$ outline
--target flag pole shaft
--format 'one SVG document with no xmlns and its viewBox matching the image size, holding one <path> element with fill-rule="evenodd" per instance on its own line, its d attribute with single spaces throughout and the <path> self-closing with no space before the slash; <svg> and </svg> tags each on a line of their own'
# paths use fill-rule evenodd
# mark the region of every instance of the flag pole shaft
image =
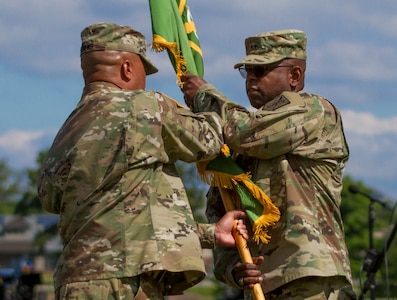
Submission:
<svg viewBox="0 0 397 300">
<path fill-rule="evenodd" d="M 244 263 L 253 263 L 252 257 L 246 241 L 243 236 L 239 234 L 236 227 L 237 225 L 237 220 L 234 225 L 233 231 L 233 235 L 235 239 L 238 250 L 241 258 Z M 223 203 L 226 211 L 230 211 L 236 208 L 233 200 L 229 190 L 223 188 L 219 188 Z M 252 290 L 255 300 L 266 300 L 260 283 L 256 283 Z"/>
</svg>

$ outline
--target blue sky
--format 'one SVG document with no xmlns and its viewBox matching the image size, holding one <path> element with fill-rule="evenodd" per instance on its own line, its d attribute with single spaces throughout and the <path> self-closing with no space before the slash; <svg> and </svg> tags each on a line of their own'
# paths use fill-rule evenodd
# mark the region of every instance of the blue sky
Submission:
<svg viewBox="0 0 397 300">
<path fill-rule="evenodd" d="M 243 1 L 239 0 L 190 0 L 188 2 L 199 36 L 204 57 L 206 79 L 233 100 L 249 107 L 244 88 L 244 81 L 232 66 L 244 56 L 244 39 L 248 36 L 267 31 L 282 29 L 300 29 L 306 31 L 308 39 L 308 67 L 305 91 L 323 95 L 336 105 L 341 112 L 352 157 L 345 172 L 389 198 L 396 199 L 397 187 L 397 0 L 372 1 L 366 0 L 301 1 L 289 0 L 266 1 L 260 0 Z M 2 0 L 0 4 L 0 87 L 1 93 L 0 128 L 0 158 L 16 169 L 33 166 L 38 151 L 49 147 L 57 131 L 79 100 L 83 86 L 79 61 L 80 33 L 83 28 L 91 23 L 108 21 L 131 26 L 145 34 L 147 42 L 151 43 L 151 27 L 148 0 L 89 1 L 85 0 Z M 175 81 L 175 75 L 166 53 L 156 53 L 148 50 L 148 55 L 161 71 L 148 77 L 147 88 L 163 91 L 183 104 L 183 99 Z"/>
</svg>

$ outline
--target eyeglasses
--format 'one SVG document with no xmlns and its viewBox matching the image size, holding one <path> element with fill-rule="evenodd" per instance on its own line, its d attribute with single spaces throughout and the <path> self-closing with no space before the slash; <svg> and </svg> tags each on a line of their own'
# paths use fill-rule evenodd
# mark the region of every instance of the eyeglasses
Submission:
<svg viewBox="0 0 397 300">
<path fill-rule="evenodd" d="M 282 65 L 264 66 L 244 65 L 240 67 L 238 69 L 240 73 L 243 78 L 247 78 L 248 73 L 253 73 L 255 77 L 259 78 L 263 76 L 267 73 L 276 68 L 284 67 L 288 67 L 290 68 L 294 66 L 289 64 L 287 65 Z"/>
</svg>

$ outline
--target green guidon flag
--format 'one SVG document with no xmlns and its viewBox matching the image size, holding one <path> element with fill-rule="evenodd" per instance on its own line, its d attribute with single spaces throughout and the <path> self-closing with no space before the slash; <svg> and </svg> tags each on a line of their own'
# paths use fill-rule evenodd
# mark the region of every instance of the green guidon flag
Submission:
<svg viewBox="0 0 397 300">
<path fill-rule="evenodd" d="M 177 79 L 177 83 L 181 85 L 180 76 L 185 73 L 189 73 L 203 77 L 204 73 L 203 58 L 195 26 L 189 9 L 186 0 L 149 0 L 153 38 L 151 48 L 158 52 L 167 50 L 168 54 L 176 73 Z"/>
<path fill-rule="evenodd" d="M 271 237 L 268 233 L 268 229 L 276 223 L 280 217 L 279 209 L 274 205 L 270 198 L 266 195 L 262 189 L 252 182 L 250 174 L 244 172 L 237 164 L 231 156 L 228 146 L 224 144 L 221 154 L 211 161 L 197 164 L 198 171 L 203 181 L 215 187 L 235 191 L 241 202 L 241 207 L 246 213 L 252 225 L 253 236 L 252 239 L 257 243 L 268 243 Z M 234 204 L 235 208 L 239 207 L 239 204 Z"/>
</svg>

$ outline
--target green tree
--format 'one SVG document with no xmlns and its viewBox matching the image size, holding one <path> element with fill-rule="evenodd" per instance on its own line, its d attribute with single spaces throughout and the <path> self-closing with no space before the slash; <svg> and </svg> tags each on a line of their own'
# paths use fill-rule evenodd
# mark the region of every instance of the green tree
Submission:
<svg viewBox="0 0 397 300">
<path fill-rule="evenodd" d="M 345 176 L 344 181 L 344 187 L 342 193 L 341 211 L 345 230 L 346 243 L 349 250 L 353 278 L 362 284 L 366 281 L 368 273 L 364 268 L 364 262 L 369 258 L 370 248 L 370 236 L 372 236 L 374 253 L 379 254 L 383 250 L 396 221 L 393 222 L 393 213 L 379 205 L 373 203 L 363 195 L 359 194 L 352 194 L 348 189 L 350 185 L 354 185 L 361 191 L 368 194 L 376 194 L 376 191 L 359 181 L 355 181 L 349 176 Z M 396 264 L 390 264 L 397 256 L 397 242 L 393 240 L 386 255 L 387 261 L 381 261 L 381 267 L 376 275 L 377 296 L 386 296 L 386 286 L 390 287 L 394 287 L 394 295 L 396 295 L 397 289 L 397 268 Z M 373 235 L 370 234 L 370 217 L 373 221 Z M 390 199 L 390 204 L 394 206 L 394 202 Z M 360 292 L 362 287 L 359 287 Z"/>
<path fill-rule="evenodd" d="M 352 268 L 352 272 L 356 277 L 359 273 L 362 261 L 366 254 L 366 250 L 368 247 L 369 233 L 368 235 L 367 200 L 362 196 L 353 194 L 348 191 L 348 187 L 352 184 L 362 188 L 362 184 L 357 184 L 350 176 L 346 176 L 344 180 L 344 187 L 342 193 L 341 211 L 344 224 L 346 242 L 349 250 Z"/>
<path fill-rule="evenodd" d="M 48 151 L 47 150 L 43 150 L 38 153 L 36 160 L 36 166 L 32 168 L 26 168 L 24 172 L 27 180 L 27 183 L 25 188 L 21 195 L 21 197 L 14 209 L 14 214 L 19 215 L 25 216 L 37 214 L 42 214 L 47 213 L 42 207 L 40 200 L 37 193 L 37 187 L 41 166 L 45 158 Z M 37 233 L 34 239 L 34 245 L 38 247 L 39 252 L 42 252 L 46 243 L 53 238 L 58 234 L 57 228 L 57 224 L 55 224 L 47 228 L 43 231 Z"/>
<path fill-rule="evenodd" d="M 21 176 L 16 172 L 12 170 L 4 160 L 0 160 L 0 214 L 11 214 L 14 210 L 17 203 L 18 197 L 21 192 L 21 185 L 20 187 Z"/>
<path fill-rule="evenodd" d="M 24 171 L 27 178 L 28 182 L 26 187 L 15 209 L 14 214 L 26 216 L 27 215 L 44 213 L 45 212 L 41 205 L 37 192 L 37 187 L 40 171 L 41 166 L 46 156 L 47 152 L 48 151 L 44 150 L 39 152 L 36 159 L 36 168 L 28 168 Z"/>
<path fill-rule="evenodd" d="M 205 223 L 207 220 L 205 216 L 206 193 L 208 189 L 208 185 L 207 185 L 200 180 L 197 171 L 195 163 L 186 163 L 179 160 L 176 165 L 179 173 L 184 184 L 191 207 L 196 221 Z"/>
</svg>

